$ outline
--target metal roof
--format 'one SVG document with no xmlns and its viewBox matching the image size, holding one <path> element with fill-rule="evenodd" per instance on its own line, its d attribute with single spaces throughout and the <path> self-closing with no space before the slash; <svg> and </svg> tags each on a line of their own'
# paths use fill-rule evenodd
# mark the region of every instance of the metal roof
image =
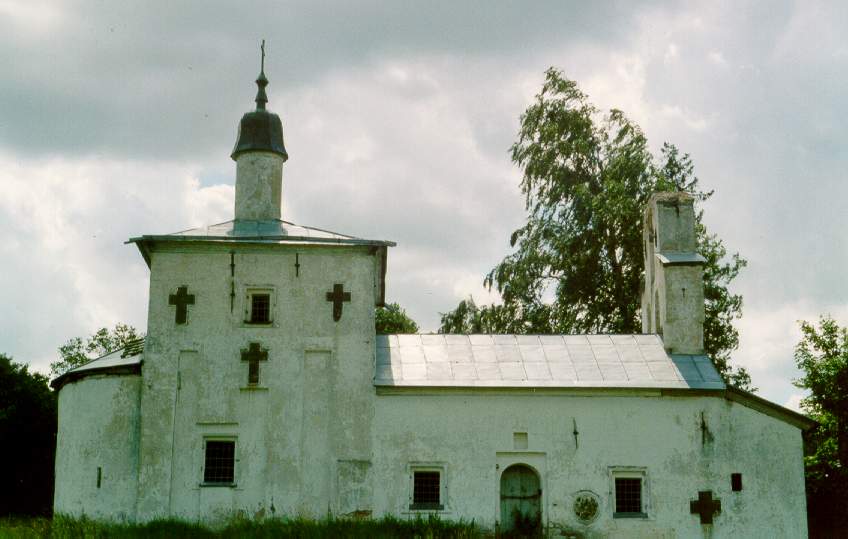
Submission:
<svg viewBox="0 0 848 539">
<path fill-rule="evenodd" d="M 667 355 L 659 335 L 377 335 L 375 386 L 391 387 L 619 388 L 724 389 L 725 385 L 710 359 L 704 355 Z"/>
<path fill-rule="evenodd" d="M 66 383 L 89 375 L 111 373 L 119 374 L 140 372 L 140 368 L 142 361 L 144 339 L 139 339 L 131 342 L 124 348 L 112 351 L 64 373 L 51 382 L 51 386 L 57 390 Z"/>
<path fill-rule="evenodd" d="M 146 235 L 130 239 L 127 243 L 137 243 L 147 241 L 238 241 L 276 243 L 290 242 L 301 243 L 322 243 L 351 244 L 385 246 L 395 246 L 394 242 L 389 241 L 365 239 L 312 227 L 304 226 L 280 220 L 263 220 L 259 221 L 247 220 L 233 220 L 225 222 L 163 235 Z"/>
<path fill-rule="evenodd" d="M 146 235 L 129 239 L 126 243 L 135 243 L 149 268 L 151 264 L 151 254 L 157 242 L 173 242 L 177 241 L 232 244 L 234 242 L 249 244 L 302 245 L 324 245 L 367 246 L 375 249 L 379 260 L 379 293 L 375 305 L 382 306 L 385 301 L 385 277 L 387 269 L 387 248 L 397 245 L 390 241 L 365 239 L 317 228 L 299 225 L 281 220 L 233 220 L 225 222 L 163 235 Z"/>
</svg>

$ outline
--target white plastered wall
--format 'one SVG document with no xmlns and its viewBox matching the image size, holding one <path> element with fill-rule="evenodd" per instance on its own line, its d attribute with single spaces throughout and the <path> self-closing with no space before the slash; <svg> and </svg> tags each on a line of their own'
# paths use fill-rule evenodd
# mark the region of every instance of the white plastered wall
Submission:
<svg viewBox="0 0 848 539">
<path fill-rule="evenodd" d="M 160 246 L 152 256 L 149 327 L 143 368 L 141 472 L 138 490 L 138 519 L 145 520 L 163 515 L 216 521 L 237 513 L 253 516 L 292 514 L 319 517 L 333 509 L 336 461 L 368 461 L 371 457 L 370 421 L 373 416 L 374 305 L 377 289 L 378 258 L 366 246 L 173 246 Z M 236 437 L 236 487 L 201 487 L 204 437 Z M 245 288 L 268 287 L 275 293 L 274 322 L 266 328 L 244 324 Z M 259 387 L 247 386 L 248 366 L 239 355 L 253 341 L 268 351 L 268 361 L 261 363 Z M 168 297 L 184 284 L 195 297 L 186 325 L 176 325 Z M 344 303 L 341 320 L 335 321 L 326 295 L 337 282 L 351 293 L 351 301 Z M 234 253 L 235 302 L 230 311 L 231 249 Z"/>
<path fill-rule="evenodd" d="M 139 392 L 141 380 L 140 375 L 95 375 L 63 385 L 59 393 L 59 419 L 58 423 L 54 504 L 55 513 L 123 521 L 134 519 L 138 463 L 139 407 Z M 98 468 L 100 468 L 100 486 L 97 485 Z"/>
<path fill-rule="evenodd" d="M 492 527 L 499 518 L 499 477 L 508 462 L 524 462 L 544 472 L 542 477 L 544 522 L 550 526 L 578 532 L 585 537 L 703 537 L 699 516 L 689 514 L 689 503 L 702 490 L 712 490 L 723 506 L 712 529 L 712 537 L 806 537 L 806 522 L 802 446 L 799 428 L 719 397 L 589 396 L 514 394 L 460 394 L 432 391 L 427 395 L 380 395 L 376 406 L 373 473 L 375 514 L 410 515 L 407 462 L 446 462 L 448 497 L 443 517 L 470 520 Z M 647 476 L 648 519 L 614 519 L 610 466 L 645 468 Z M 573 514 L 574 493 L 586 490 L 596 493 L 601 498 L 600 517 L 590 526 L 581 525 Z M 528 449 L 514 449 L 514 432 L 528 432 Z M 743 473 L 743 491 L 731 492 L 731 473 Z M 706 430 L 701 429 L 702 413 Z"/>
</svg>

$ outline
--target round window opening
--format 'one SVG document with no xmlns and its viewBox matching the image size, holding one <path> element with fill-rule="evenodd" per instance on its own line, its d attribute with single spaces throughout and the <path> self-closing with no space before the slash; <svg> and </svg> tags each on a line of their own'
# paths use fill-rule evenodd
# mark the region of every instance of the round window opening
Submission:
<svg viewBox="0 0 848 539">
<path fill-rule="evenodd" d="M 590 524 L 596 519 L 599 513 L 599 502 L 598 498 L 594 493 L 586 491 L 576 493 L 573 506 L 575 516 L 582 524 Z"/>
</svg>

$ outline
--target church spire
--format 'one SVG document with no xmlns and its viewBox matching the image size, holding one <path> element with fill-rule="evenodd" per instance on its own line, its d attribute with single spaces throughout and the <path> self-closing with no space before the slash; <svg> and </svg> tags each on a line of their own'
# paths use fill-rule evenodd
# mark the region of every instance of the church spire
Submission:
<svg viewBox="0 0 848 539">
<path fill-rule="evenodd" d="M 257 110 L 265 110 L 265 106 L 268 101 L 265 89 L 269 82 L 264 73 L 265 47 L 265 40 L 263 39 L 261 43 L 261 67 L 259 76 L 255 81 L 258 87 L 257 95 L 255 101 Z"/>
<path fill-rule="evenodd" d="M 268 100 L 265 88 L 269 83 L 264 73 L 265 41 L 261 42 L 261 66 L 260 73 L 255 82 L 258 88 L 255 100 L 256 104 L 256 109 L 245 114 L 241 120 L 236 144 L 230 156 L 236 161 L 241 152 L 262 151 L 275 153 L 282 157 L 284 161 L 289 157 L 284 147 L 282 125 L 279 116 L 267 110 L 266 105 Z"/>
</svg>

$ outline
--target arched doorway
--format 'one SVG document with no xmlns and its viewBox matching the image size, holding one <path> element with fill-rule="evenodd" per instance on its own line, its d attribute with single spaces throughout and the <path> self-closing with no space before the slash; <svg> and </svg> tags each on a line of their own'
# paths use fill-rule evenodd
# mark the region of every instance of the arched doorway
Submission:
<svg viewBox="0 0 848 539">
<path fill-rule="evenodd" d="M 535 470 L 525 464 L 514 464 L 505 469 L 501 476 L 500 485 L 500 506 L 501 511 L 500 530 L 518 537 L 525 536 L 533 536 L 541 531 L 541 497 L 542 493 L 540 479 Z"/>
</svg>

